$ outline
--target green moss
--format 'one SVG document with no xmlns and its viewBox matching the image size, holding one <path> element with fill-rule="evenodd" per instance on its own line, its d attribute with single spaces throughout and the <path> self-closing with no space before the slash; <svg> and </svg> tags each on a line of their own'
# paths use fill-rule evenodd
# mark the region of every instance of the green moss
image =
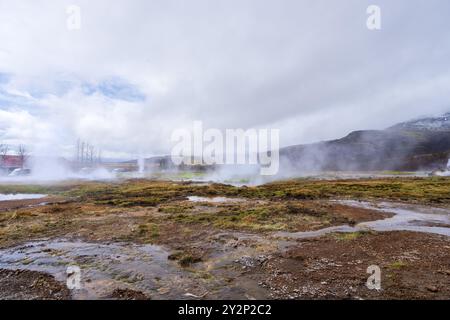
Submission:
<svg viewBox="0 0 450 320">
<path fill-rule="evenodd" d="M 38 194 L 55 194 L 63 192 L 66 189 L 71 187 L 66 186 L 58 185 L 49 186 L 51 185 L 12 185 L 6 184 L 4 185 L 0 185 L 0 193 L 7 194 L 13 193 Z"/>
<path fill-rule="evenodd" d="M 390 175 L 413 175 L 416 173 L 414 172 L 401 171 L 389 170 L 385 170 L 387 171 L 382 171 L 381 174 Z"/>
<path fill-rule="evenodd" d="M 337 233 L 332 235 L 338 240 L 343 241 L 351 241 L 359 238 L 363 233 L 361 232 L 352 232 L 348 233 Z"/>
</svg>

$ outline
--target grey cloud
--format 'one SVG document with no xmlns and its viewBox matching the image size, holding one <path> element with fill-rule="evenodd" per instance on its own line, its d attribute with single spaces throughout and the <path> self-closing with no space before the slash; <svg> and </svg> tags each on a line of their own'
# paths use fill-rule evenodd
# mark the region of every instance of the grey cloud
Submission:
<svg viewBox="0 0 450 320">
<path fill-rule="evenodd" d="M 190 126 L 192 120 L 203 120 L 205 125 L 219 128 L 280 127 L 284 145 L 339 137 L 355 129 L 378 129 L 421 115 L 442 113 L 449 110 L 450 58 L 449 20 L 450 4 L 447 0 L 418 1 L 375 1 L 382 9 L 382 31 L 369 31 L 366 27 L 366 7 L 374 1 L 345 0 L 341 1 L 153 1 L 78 1 L 82 11 L 82 30 L 69 32 L 65 27 L 65 6 L 72 2 L 31 0 L 18 3 L 0 3 L 0 71 L 13 77 L 7 88 L 24 94 L 48 91 L 56 82 L 75 77 L 77 85 L 64 94 L 39 96 L 34 102 L 34 110 L 19 101 L 4 117 L 28 120 L 15 122 L 16 127 L 34 121 L 46 129 L 43 141 L 54 134 L 53 142 L 65 150 L 79 136 L 96 141 L 112 153 L 144 152 L 150 154 L 167 152 L 171 131 L 180 126 Z M 83 82 L 99 86 L 106 79 L 124 79 L 143 98 L 119 102 L 120 95 L 86 94 L 82 89 Z M 8 136 L 21 130 L 8 126 Z M 32 144 L 33 134 L 16 138 L 28 139 Z"/>
</svg>

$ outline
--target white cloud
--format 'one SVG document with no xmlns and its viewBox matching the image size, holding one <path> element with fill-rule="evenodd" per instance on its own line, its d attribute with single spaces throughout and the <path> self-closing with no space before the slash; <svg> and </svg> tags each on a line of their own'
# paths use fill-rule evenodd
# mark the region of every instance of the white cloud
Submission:
<svg viewBox="0 0 450 320">
<path fill-rule="evenodd" d="M 450 26 L 447 15 L 450 5 L 447 0 L 421 1 L 378 1 L 382 14 L 382 31 L 369 31 L 366 27 L 368 1 L 350 0 L 336 2 L 326 1 L 228 1 L 222 0 L 162 1 L 86 1 L 29 0 L 16 2 L 0 1 L 0 73 L 8 76 L 8 80 L 0 81 L 0 140 L 25 143 L 67 154 L 78 137 L 87 140 L 113 155 L 169 153 L 170 132 L 180 126 L 190 126 L 193 120 L 202 120 L 206 125 L 221 128 L 280 127 L 283 145 L 340 137 L 353 129 L 380 128 L 424 114 L 441 113 L 450 109 L 449 71 L 450 41 L 447 32 Z M 69 31 L 66 27 L 66 7 L 72 3 L 81 7 L 81 31 Z M 100 87 L 109 79 L 120 79 L 118 93 L 110 94 L 114 87 Z M 124 99 L 124 95 L 141 94 L 145 99 Z"/>
</svg>

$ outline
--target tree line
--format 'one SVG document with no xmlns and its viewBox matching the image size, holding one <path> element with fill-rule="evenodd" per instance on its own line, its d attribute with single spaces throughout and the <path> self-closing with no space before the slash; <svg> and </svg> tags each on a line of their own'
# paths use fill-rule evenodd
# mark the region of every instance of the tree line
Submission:
<svg viewBox="0 0 450 320">
<path fill-rule="evenodd" d="M 92 164 L 97 163 L 101 163 L 102 152 L 101 149 L 95 147 L 87 142 L 86 142 L 79 139 L 77 140 L 76 155 L 76 162 L 79 163 L 84 164 L 88 163 Z"/>
</svg>

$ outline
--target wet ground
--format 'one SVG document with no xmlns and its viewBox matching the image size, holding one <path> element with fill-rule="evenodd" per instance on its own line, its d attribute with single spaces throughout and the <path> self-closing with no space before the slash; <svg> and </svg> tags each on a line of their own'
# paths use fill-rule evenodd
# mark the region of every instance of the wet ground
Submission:
<svg viewBox="0 0 450 320">
<path fill-rule="evenodd" d="M 0 201 L 22 200 L 34 199 L 38 199 L 43 198 L 47 195 L 39 194 L 0 194 Z"/>
<path fill-rule="evenodd" d="M 450 299 L 450 211 L 446 204 L 440 207 L 409 202 L 336 200 L 331 199 L 313 200 L 283 200 L 223 195 L 204 195 L 199 188 L 197 195 L 181 196 L 176 195 L 156 206 L 144 207 L 140 196 L 138 205 L 107 205 L 77 196 L 52 195 L 46 198 L 8 201 L 0 202 L 0 299 L 300 299 Z M 381 290 L 369 290 L 366 285 L 368 276 L 367 267 L 375 265 L 381 269 Z M 72 267 L 79 268 L 79 287 L 73 288 L 74 273 Z M 137 186 L 132 184 L 126 190 L 133 193 Z"/>
<path fill-rule="evenodd" d="M 198 202 L 217 203 L 236 202 L 241 202 L 246 200 L 244 199 L 235 198 L 219 197 L 208 197 L 192 196 L 188 196 L 187 199 L 192 202 Z"/>
<path fill-rule="evenodd" d="M 348 233 L 370 231 L 377 231 L 381 232 L 390 231 L 411 231 L 443 235 L 450 237 L 450 210 L 440 208 L 436 208 L 398 203 L 379 202 L 375 204 L 367 202 L 347 200 L 337 202 L 349 206 L 363 208 L 369 210 L 375 210 L 394 214 L 394 216 L 389 218 L 359 223 L 354 226 L 345 225 L 326 228 L 308 232 L 299 232 L 295 233 L 285 232 L 278 232 L 275 236 L 298 239 L 317 237 L 336 232 L 343 233 Z"/>
<path fill-rule="evenodd" d="M 223 298 L 227 299 L 236 298 L 264 298 L 266 293 L 248 278 L 246 287 L 238 287 L 229 282 L 225 275 L 231 276 L 234 272 L 226 272 L 227 267 L 240 259 L 248 259 L 249 263 L 253 259 L 243 254 L 248 254 L 254 250 L 242 248 L 237 250 L 231 245 L 232 250 L 224 250 L 213 255 L 207 262 L 199 264 L 196 268 L 182 268 L 170 255 L 170 251 L 161 246 L 151 245 L 132 245 L 125 243 L 93 243 L 63 239 L 53 239 L 27 243 L 17 247 L 13 247 L 0 251 L 0 269 L 7 270 L 25 270 L 48 274 L 61 283 L 66 283 L 68 278 L 68 268 L 75 265 L 81 269 L 80 289 L 71 290 L 71 299 L 109 299 L 119 290 L 138 293 L 143 297 L 156 299 Z M 217 235 L 218 239 L 238 239 L 235 241 L 250 241 L 251 237 L 244 240 L 245 236 L 232 236 L 228 234 Z M 221 275 L 217 279 L 213 274 Z"/>
<path fill-rule="evenodd" d="M 154 289 L 159 278 L 176 282 L 175 275 L 182 273 L 171 267 L 167 258 L 168 254 L 165 250 L 157 246 L 149 245 L 142 246 L 118 243 L 102 244 L 62 239 L 53 239 L 33 242 L 3 250 L 0 255 L 0 268 L 5 269 L 26 270 L 44 272 L 54 276 L 56 280 L 65 283 L 68 277 L 67 270 L 68 266 L 78 266 L 82 271 L 82 290 L 74 290 L 73 298 L 107 298 L 116 287 L 123 285 L 127 288 L 130 283 L 133 287 L 148 290 Z"/>
</svg>

